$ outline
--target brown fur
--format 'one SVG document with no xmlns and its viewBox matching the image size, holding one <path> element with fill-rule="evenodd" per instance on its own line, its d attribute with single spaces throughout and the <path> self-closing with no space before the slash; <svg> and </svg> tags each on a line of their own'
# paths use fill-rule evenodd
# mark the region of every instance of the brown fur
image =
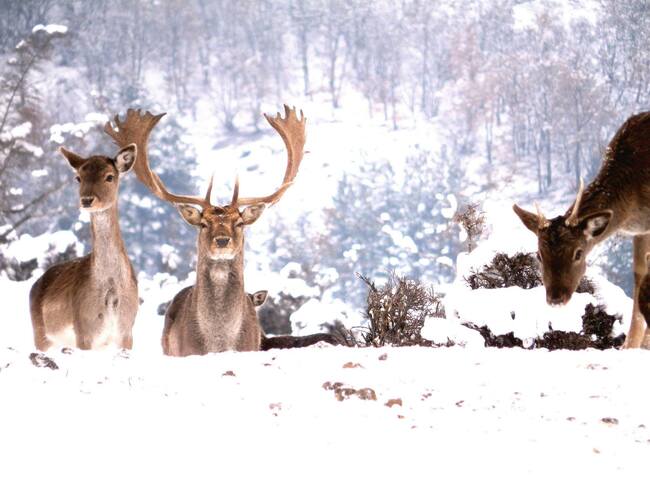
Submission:
<svg viewBox="0 0 650 488">
<path fill-rule="evenodd" d="M 576 212 L 572 217 L 574 203 L 565 214 L 549 221 L 542 216 L 522 209 L 515 205 L 513 208 L 526 227 L 537 234 L 543 281 L 546 288 L 548 302 L 552 304 L 566 303 L 574 292 L 586 268 L 586 257 L 593 247 L 617 231 L 634 237 L 634 260 L 633 267 L 635 282 L 633 315 L 629 333 L 626 342 L 626 347 L 638 347 L 644 342 L 644 324 L 639 309 L 639 300 L 644 299 L 645 295 L 639 295 L 639 289 L 647 277 L 647 255 L 650 249 L 650 111 L 631 116 L 617 131 L 607 148 L 600 171 L 594 180 L 585 189 Z M 645 341 L 650 343 L 650 336 L 646 331 Z"/>
<path fill-rule="evenodd" d="M 321 333 L 304 336 L 279 336 L 268 338 L 262 332 L 260 350 L 295 348 L 307 347 L 320 342 L 326 342 L 333 345 L 339 345 L 343 342 L 338 340 L 333 334 Z M 266 290 L 261 290 L 254 293 L 248 294 L 248 298 L 256 309 L 262 306 L 266 301 L 268 293 Z"/>
<path fill-rule="evenodd" d="M 164 354 L 175 356 L 183 356 L 230 350 L 245 351 L 259 351 L 262 333 L 253 302 L 245 292 L 243 270 L 244 226 L 254 223 L 264 210 L 264 205 L 246 207 L 241 213 L 236 207 L 213 207 L 202 211 L 183 204 L 179 209 L 182 216 L 189 223 L 199 228 L 198 243 L 197 281 L 195 285 L 184 289 L 175 296 L 166 313 L 162 342 Z"/>
<path fill-rule="evenodd" d="M 80 183 L 80 204 L 91 212 L 93 251 L 87 256 L 50 267 L 35 283 L 30 292 L 30 309 L 34 333 L 35 346 L 42 351 L 54 346 L 65 346 L 92 349 L 114 346 L 130 349 L 132 345 L 132 328 L 138 306 L 137 282 L 119 230 L 117 200 L 120 173 L 130 169 L 136 156 L 135 146 L 128 146 L 119 151 L 116 159 L 100 156 L 93 156 L 86 159 L 62 149 L 62 153 L 77 172 Z"/>
<path fill-rule="evenodd" d="M 300 118 L 295 110 L 285 105 L 285 116 L 265 117 L 282 138 L 287 151 L 287 165 L 281 186 L 271 194 L 260 197 L 240 198 L 238 179 L 235 183 L 230 204 L 225 206 L 214 206 L 211 202 L 212 179 L 205 197 L 178 195 L 169 191 L 159 177 L 152 171 L 148 161 L 147 144 L 150 133 L 164 114 L 155 115 L 137 110 L 129 109 L 124 120 L 115 117 L 115 128 L 107 123 L 104 130 L 119 144 L 136 143 L 143 154 L 137 160 L 135 172 L 141 182 L 158 198 L 176 204 L 185 221 L 198 228 L 197 248 L 198 252 L 196 284 L 182 291 L 174 297 L 166 313 L 164 330 L 161 341 L 165 354 L 183 356 L 230 350 L 244 351 L 259 350 L 262 333 L 253 303 L 244 291 L 243 272 L 244 226 L 254 223 L 267 205 L 272 205 L 280 199 L 296 177 L 304 152 L 306 119 L 300 111 Z"/>
</svg>

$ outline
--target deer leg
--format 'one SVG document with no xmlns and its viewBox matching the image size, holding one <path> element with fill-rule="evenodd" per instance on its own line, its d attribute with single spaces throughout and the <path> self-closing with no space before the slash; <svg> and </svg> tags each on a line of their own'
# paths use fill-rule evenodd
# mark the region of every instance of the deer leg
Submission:
<svg viewBox="0 0 650 488">
<path fill-rule="evenodd" d="M 121 348 L 129 350 L 133 348 L 133 337 L 131 333 L 127 333 L 129 334 L 124 334 L 122 337 L 121 344 Z"/>
<path fill-rule="evenodd" d="M 634 300 L 631 325 L 623 348 L 639 348 L 642 344 L 646 327 L 644 318 L 640 310 L 639 303 L 639 292 L 642 284 L 647 274 L 647 256 L 650 246 L 650 235 L 640 235 L 634 237 L 633 244 L 634 293 L 633 298 Z"/>
<path fill-rule="evenodd" d="M 650 273 L 647 273 L 640 286 L 638 296 L 638 308 L 645 320 L 646 324 L 650 323 Z M 650 349 L 650 327 L 646 327 L 645 333 L 641 345 L 642 348 L 646 349 Z"/>
</svg>

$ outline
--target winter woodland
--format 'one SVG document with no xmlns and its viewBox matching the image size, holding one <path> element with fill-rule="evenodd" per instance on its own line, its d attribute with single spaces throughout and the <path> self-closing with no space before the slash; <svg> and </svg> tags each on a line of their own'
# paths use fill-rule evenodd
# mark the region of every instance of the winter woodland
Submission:
<svg viewBox="0 0 650 488">
<path fill-rule="evenodd" d="M 594 486 L 639 481 L 650 450 L 650 398 L 641 381 L 649 363 L 644 351 L 619 351 L 631 320 L 633 283 L 631 238 L 612 236 L 589 255 L 585 278 L 567 306 L 548 307 L 536 262 L 537 241 L 512 211 L 513 202 L 533 212 L 536 201 L 548 216 L 563 214 L 574 201 L 581 179 L 589 183 L 599 171 L 608 142 L 627 117 L 650 108 L 650 7 L 646 0 L 241 0 L 0 0 L 0 303 L 5 313 L 0 325 L 0 433 L 1 485 L 32 486 L 37 482 L 115 486 L 129 483 L 101 463 L 119 464 L 133 484 L 305 486 L 348 483 L 462 486 L 489 480 L 508 486 L 522 479 L 534 487 L 580 480 Z M 29 289 L 48 267 L 91 252 L 90 214 L 80 209 L 76 175 L 58 150 L 61 145 L 79 154 L 115 155 L 116 147 L 103 129 L 107 121 L 131 107 L 167 114 L 152 133 L 148 153 L 151 166 L 173 193 L 203 195 L 213 174 L 215 199 L 228 202 L 238 174 L 243 197 L 273 192 L 285 171 L 285 146 L 262 114 L 280 111 L 284 103 L 302 109 L 307 119 L 305 154 L 297 176 L 281 200 L 246 231 L 245 292 L 268 291 L 268 299 L 256 311 L 266 335 L 332 333 L 343 343 L 291 351 L 229 352 L 182 359 L 164 358 L 160 341 L 165 311 L 174 294 L 197 280 L 197 230 L 129 173 L 120 181 L 119 224 L 139 285 L 139 303 L 131 351 L 52 350 L 45 355 L 35 352 L 29 309 Z"/>
</svg>

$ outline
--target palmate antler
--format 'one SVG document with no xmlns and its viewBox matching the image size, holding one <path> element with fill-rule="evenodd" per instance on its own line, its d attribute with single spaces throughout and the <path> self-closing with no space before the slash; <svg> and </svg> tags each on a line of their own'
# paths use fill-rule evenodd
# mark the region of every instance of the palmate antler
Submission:
<svg viewBox="0 0 650 488">
<path fill-rule="evenodd" d="M 170 192 L 156 173 L 151 170 L 148 159 L 147 144 L 150 133 L 157 123 L 165 114 L 154 115 L 149 112 L 143 114 L 138 110 L 128 109 L 125 121 L 120 121 L 119 116 L 115 116 L 114 120 L 117 131 L 108 122 L 105 127 L 105 131 L 120 147 L 134 142 L 138 147 L 138 154 L 135 165 L 136 176 L 150 191 L 160 199 L 174 203 L 181 203 L 198 205 L 205 209 L 212 206 L 210 200 L 214 176 L 211 180 L 205 197 L 178 195 Z M 263 114 L 271 126 L 277 131 L 284 141 L 288 153 L 287 166 L 283 181 L 279 189 L 267 196 L 257 197 L 239 198 L 239 179 L 236 180 L 231 201 L 229 206 L 235 208 L 248 205 L 261 204 L 273 205 L 280 199 L 286 190 L 293 182 L 303 157 L 303 150 L 305 142 L 305 128 L 306 120 L 301 110 L 299 120 L 296 114 L 295 108 L 291 109 L 285 104 L 285 118 L 281 117 L 279 113 L 274 117 Z"/>
<path fill-rule="evenodd" d="M 194 196 L 177 195 L 168 191 L 157 174 L 152 171 L 149 164 L 147 146 L 150 133 L 159 121 L 165 114 L 154 115 L 147 111 L 143 115 L 140 110 L 136 110 L 129 108 L 125 118 L 122 122 L 117 114 L 114 118 L 115 130 L 108 121 L 103 129 L 118 145 L 123 146 L 134 142 L 138 147 L 138 152 L 134 168 L 137 178 L 155 195 L 160 199 L 174 203 L 183 203 L 200 205 L 204 208 L 211 206 L 209 202 L 212 183 L 211 181 L 205 198 Z"/>
<path fill-rule="evenodd" d="M 270 205 L 277 203 L 287 189 L 293 182 L 296 176 L 304 154 L 304 148 L 306 137 L 305 131 L 306 119 L 301 109 L 300 118 L 298 118 L 295 108 L 291 109 L 285 104 L 285 116 L 283 119 L 278 111 L 276 117 L 271 117 L 266 114 L 263 115 L 269 123 L 278 133 L 282 138 L 285 144 L 287 151 L 287 166 L 281 187 L 273 193 L 263 197 L 258 197 L 238 198 L 238 181 L 235 185 L 231 206 L 243 206 L 264 203 Z"/>
</svg>

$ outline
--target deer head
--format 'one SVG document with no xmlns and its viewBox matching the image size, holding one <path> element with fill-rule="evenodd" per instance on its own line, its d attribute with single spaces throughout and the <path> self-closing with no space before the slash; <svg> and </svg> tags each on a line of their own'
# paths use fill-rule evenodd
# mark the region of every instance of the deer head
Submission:
<svg viewBox="0 0 650 488">
<path fill-rule="evenodd" d="M 214 261 L 232 260 L 243 250 L 244 236 L 243 231 L 245 226 L 253 224 L 261 215 L 266 207 L 277 203 L 295 178 L 303 156 L 306 120 L 301 111 L 299 119 L 295 110 L 285 105 L 285 118 L 278 113 L 275 117 L 265 116 L 270 125 L 275 129 L 284 141 L 288 155 L 286 171 L 281 186 L 273 193 L 267 196 L 243 198 L 239 196 L 239 183 L 236 179 L 231 200 L 227 205 L 213 205 L 211 199 L 212 179 L 205 197 L 177 195 L 168 191 L 159 176 L 150 169 L 146 149 L 149 133 L 164 114 L 154 116 L 148 112 L 143 115 L 138 111 L 128 109 L 125 121 L 120 121 L 119 117 L 115 117 L 116 130 L 107 122 L 105 132 L 119 144 L 137 143 L 140 153 L 135 166 L 135 171 L 138 178 L 157 197 L 176 205 L 183 219 L 189 224 L 199 229 L 198 244 L 199 257 L 204 256 Z"/>
<path fill-rule="evenodd" d="M 576 289 L 586 269 L 586 257 L 592 249 L 596 243 L 600 242 L 610 222 L 613 213 L 610 209 L 589 214 L 583 217 L 577 216 L 585 185 L 581 181 L 576 200 L 570 210 L 563 216 L 559 216 L 549 220 L 542 214 L 538 207 L 536 213 L 529 212 L 514 204 L 513 209 L 526 227 L 538 236 L 538 247 L 537 258 L 541 266 L 542 280 L 546 290 L 546 298 L 549 305 L 561 305 L 567 303 Z"/>
<path fill-rule="evenodd" d="M 103 211 L 113 206 L 117 202 L 119 179 L 121 174 L 130 171 L 137 159 L 137 148 L 135 144 L 128 144 L 120 149 L 114 158 L 102 156 L 92 156 L 88 158 L 84 158 L 62 147 L 60 151 L 76 172 L 76 179 L 79 183 L 79 204 L 81 208 L 90 212 Z"/>
</svg>

